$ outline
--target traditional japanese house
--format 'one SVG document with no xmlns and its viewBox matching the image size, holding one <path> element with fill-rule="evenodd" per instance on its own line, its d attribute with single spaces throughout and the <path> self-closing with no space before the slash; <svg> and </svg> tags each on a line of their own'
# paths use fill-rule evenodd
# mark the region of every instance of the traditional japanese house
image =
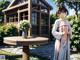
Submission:
<svg viewBox="0 0 80 60">
<path fill-rule="evenodd" d="M 4 10 L 3 9 L 4 15 L 4 23 L 11 23 L 9 22 L 17 23 L 21 20 L 25 19 L 30 21 L 30 22 L 32 26 L 32 27 L 29 31 L 29 35 L 45 36 L 49 37 L 50 35 L 50 11 L 52 8 L 48 3 L 46 0 L 13 0 L 9 6 Z"/>
</svg>

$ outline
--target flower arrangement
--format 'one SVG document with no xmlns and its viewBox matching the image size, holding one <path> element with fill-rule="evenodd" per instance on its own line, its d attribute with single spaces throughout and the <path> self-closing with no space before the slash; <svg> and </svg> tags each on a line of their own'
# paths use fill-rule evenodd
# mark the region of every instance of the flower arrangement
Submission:
<svg viewBox="0 0 80 60">
<path fill-rule="evenodd" d="M 31 29 L 31 26 L 28 20 L 22 20 L 21 22 L 20 20 L 19 27 L 19 28 L 22 32 L 22 36 L 23 38 L 27 38 L 28 36 L 28 31 L 30 27 Z"/>
<path fill-rule="evenodd" d="M 27 30 L 30 28 L 30 24 L 28 20 L 23 20 L 21 21 L 20 21 L 19 25 L 19 29 L 22 30 L 28 29 Z"/>
</svg>

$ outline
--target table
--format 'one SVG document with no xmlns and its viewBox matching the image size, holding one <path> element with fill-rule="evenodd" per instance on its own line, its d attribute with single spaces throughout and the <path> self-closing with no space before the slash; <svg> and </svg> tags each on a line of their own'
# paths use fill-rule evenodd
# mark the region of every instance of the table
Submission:
<svg viewBox="0 0 80 60">
<path fill-rule="evenodd" d="M 24 47 L 22 48 L 23 50 L 22 60 L 29 60 L 29 45 L 40 44 L 44 44 L 48 43 L 48 41 L 49 39 L 45 37 L 32 37 L 27 39 L 23 38 L 20 36 L 15 36 L 11 37 L 5 37 L 4 39 L 4 43 L 11 45 L 19 45 Z"/>
</svg>

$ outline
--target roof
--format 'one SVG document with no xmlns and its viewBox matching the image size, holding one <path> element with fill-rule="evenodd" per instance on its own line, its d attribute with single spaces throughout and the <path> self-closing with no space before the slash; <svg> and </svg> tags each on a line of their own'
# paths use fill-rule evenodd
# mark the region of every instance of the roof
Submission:
<svg viewBox="0 0 80 60">
<path fill-rule="evenodd" d="M 44 4 L 50 7 L 50 9 L 53 9 L 51 5 L 45 0 L 41 0 Z"/>
<path fill-rule="evenodd" d="M 27 4 L 27 2 L 20 4 L 19 4 L 15 6 L 11 7 L 16 1 L 17 0 L 12 0 L 12 1 L 9 6 L 5 9 L 2 11 L 4 12 L 9 10 L 15 8 L 22 6 L 25 4 Z M 50 7 L 50 9 L 54 9 L 52 7 L 48 2 L 44 0 L 39 0 L 41 1 L 48 7 Z"/>
<path fill-rule="evenodd" d="M 8 8 L 17 0 L 12 0 L 12 1 L 8 7 L 6 8 Z"/>
<path fill-rule="evenodd" d="M 12 7 L 8 6 L 8 8 L 4 9 L 3 12 L 16 8 L 18 8 L 19 7 L 27 4 L 27 2 L 25 3 L 19 4 L 15 6 Z"/>
</svg>

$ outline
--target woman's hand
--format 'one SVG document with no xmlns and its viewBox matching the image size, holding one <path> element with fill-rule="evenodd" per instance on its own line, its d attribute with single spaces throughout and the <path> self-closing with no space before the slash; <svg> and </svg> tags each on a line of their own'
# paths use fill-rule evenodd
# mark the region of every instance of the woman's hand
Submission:
<svg viewBox="0 0 80 60">
<path fill-rule="evenodd" d="M 66 41 L 67 39 L 68 35 L 67 37 L 68 33 L 68 29 L 67 26 L 63 26 L 63 39 L 64 37 Z"/>
<path fill-rule="evenodd" d="M 68 34 L 68 30 L 67 26 L 63 26 L 63 32 L 64 34 Z"/>
</svg>

